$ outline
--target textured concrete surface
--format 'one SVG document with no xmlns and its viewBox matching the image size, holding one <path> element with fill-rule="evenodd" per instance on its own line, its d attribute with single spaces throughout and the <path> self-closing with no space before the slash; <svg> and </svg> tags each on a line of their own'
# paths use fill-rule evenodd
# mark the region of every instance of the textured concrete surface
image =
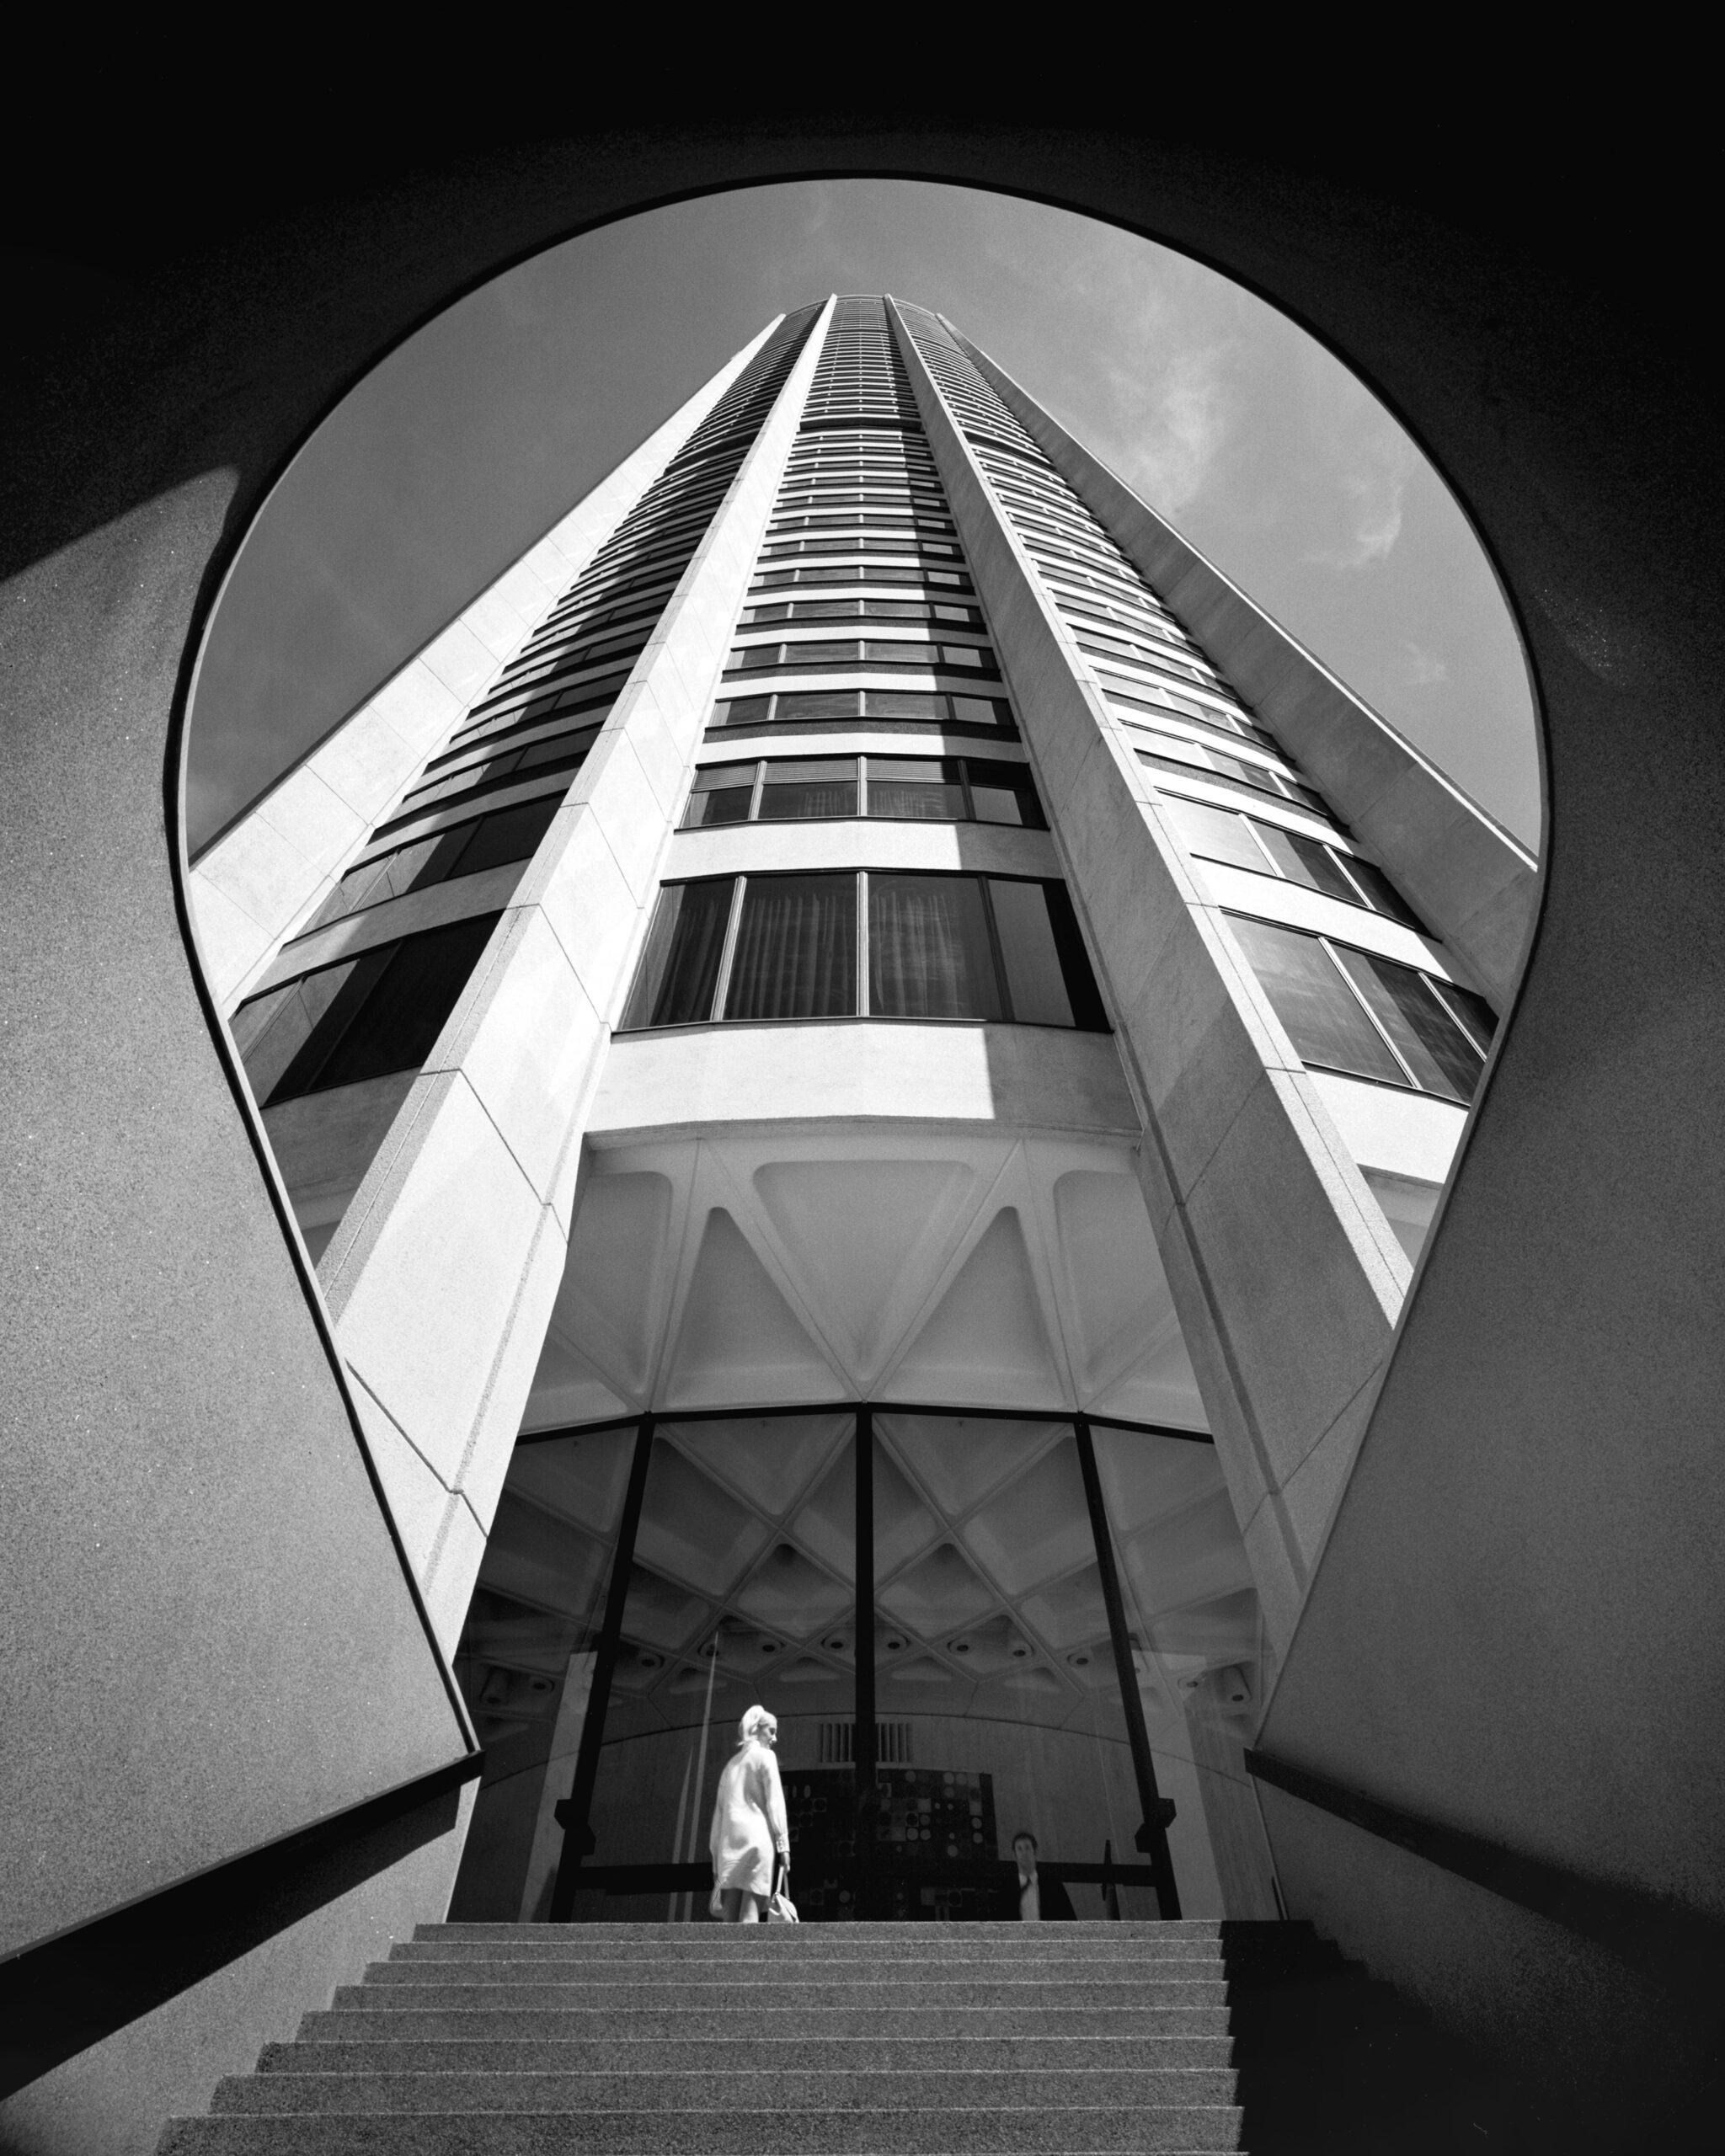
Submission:
<svg viewBox="0 0 1725 2156">
<path fill-rule="evenodd" d="M 727 1026 L 624 1036 L 613 1044 L 587 1126 L 595 1142 L 614 1143 L 632 1134 L 665 1136 L 716 1125 L 809 1121 L 810 1102 L 820 1102 L 821 1120 L 1003 1123 L 1011 1127 L 1135 1134 L 1137 1121 L 1112 1037 L 1054 1028 L 905 1022 Z"/>
</svg>

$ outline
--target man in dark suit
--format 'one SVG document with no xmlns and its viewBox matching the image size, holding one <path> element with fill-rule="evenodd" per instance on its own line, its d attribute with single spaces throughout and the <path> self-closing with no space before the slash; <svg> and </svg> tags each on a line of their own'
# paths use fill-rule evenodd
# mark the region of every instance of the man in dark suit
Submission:
<svg viewBox="0 0 1725 2156">
<path fill-rule="evenodd" d="M 1017 1917 L 1019 1921 L 1076 1920 L 1076 1914 L 1063 1882 L 1039 1873 L 1037 1838 L 1026 1830 L 1014 1836 L 1012 1848 L 1018 1874 Z"/>
</svg>

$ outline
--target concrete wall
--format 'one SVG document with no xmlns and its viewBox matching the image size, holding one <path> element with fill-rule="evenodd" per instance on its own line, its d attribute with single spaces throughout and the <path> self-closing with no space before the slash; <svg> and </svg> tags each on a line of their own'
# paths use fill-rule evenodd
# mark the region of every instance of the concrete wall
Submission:
<svg viewBox="0 0 1725 2156">
<path fill-rule="evenodd" d="M 1115 1044 L 1108 1036 L 1054 1028 L 887 1022 L 796 1023 L 679 1029 L 625 1036 L 614 1044 L 587 1123 L 593 1139 L 614 1144 L 630 1137 L 672 1137 L 718 1126 L 777 1123 L 859 1126 L 924 1122 L 934 1127 L 997 1123 L 1013 1129 L 1129 1133 L 1137 1127 Z"/>
<path fill-rule="evenodd" d="M 746 584 L 788 452 L 825 326 L 818 320 L 762 429 L 320 1262 L 320 1274 L 392 1507 L 446 1648 L 452 1647 L 465 1613 L 565 1262 L 585 1113 L 598 1079 Z"/>
<path fill-rule="evenodd" d="M 204 1871 L 464 1755 L 470 1740 L 377 1495 L 333 1347 L 278 1202 L 256 1120 L 200 995 L 175 900 L 175 839 L 163 812 L 163 753 L 182 653 L 194 636 L 199 569 L 219 541 L 225 487 L 213 480 L 174 489 L 13 579 L 5 594 L 8 723 L 3 819 L 5 1230 L 0 1251 L 8 1339 L 0 1482 L 7 1555 L 0 1572 L 5 1723 L 1 1949 L 11 2063 L 44 1983 L 31 1948 Z M 0 2138 L 9 2150 L 93 2156 L 150 2148 L 168 2110 L 204 2103 L 216 2073 L 248 2062 L 336 1972 L 360 1964 L 385 1930 L 441 1911 L 455 1858 L 419 1852 L 350 1892 L 338 1876 L 314 1886 L 309 1908 L 151 2012 L 128 2004 L 122 1972 L 88 1971 L 79 2003 L 113 2015 L 109 2036 L 0 2106 Z"/>
<path fill-rule="evenodd" d="M 899 337 L 1037 771 L 1074 899 L 1086 926 L 1148 1140 L 1140 1155 L 1147 1203 L 1273 1638 L 1279 1646 L 1291 1631 L 1383 1369 L 1409 1268 L 1403 1251 L 1216 905 L 1162 819 L 1156 792 L 1139 765 L 900 318 Z"/>
<path fill-rule="evenodd" d="M 258 985 L 280 943 L 321 905 L 366 838 L 435 750 L 585 568 L 642 494 L 654 483 L 773 330 L 771 322 L 572 510 L 202 853 L 190 875 L 188 889 L 205 977 L 226 1011 Z"/>
<path fill-rule="evenodd" d="M 431 1817 L 399 1822 L 383 1837 L 385 1860 L 367 1876 L 354 1850 L 333 1854 L 275 1905 L 254 1912 L 258 1944 L 238 1940 L 232 1958 L 0 2103 L 0 2144 L 10 2156 L 153 2156 L 161 2124 L 168 2117 L 202 2113 L 222 2077 L 252 2072 L 263 2044 L 292 2041 L 306 2011 L 328 2005 L 337 1986 L 360 1983 L 369 1962 L 387 1958 L 390 1945 L 422 1922 L 441 1920 L 448 1906 L 474 1801 L 472 1786 L 427 1808 Z M 16 2022 L 8 2020 L 8 2043 L 16 2040 Z"/>
<path fill-rule="evenodd" d="M 960 335 L 958 342 L 1058 469 L 1289 751 L 1460 959 L 1468 983 L 1482 990 L 1500 1013 L 1507 1008 L 1529 943 L 1538 898 L 1536 859 L 1382 718 L 1369 708 L 1063 428 L 996 364 Z"/>
</svg>

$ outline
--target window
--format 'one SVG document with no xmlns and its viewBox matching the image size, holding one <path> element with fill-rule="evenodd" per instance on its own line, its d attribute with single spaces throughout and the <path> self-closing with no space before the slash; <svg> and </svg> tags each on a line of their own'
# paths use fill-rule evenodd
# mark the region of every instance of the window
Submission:
<svg viewBox="0 0 1725 2156">
<path fill-rule="evenodd" d="M 232 1027 L 256 1097 L 265 1107 L 311 1093 L 422 1066 L 473 970 L 500 915 L 493 912 L 378 946 L 350 960 L 315 970 L 248 1000 L 235 1014 Z"/>
<path fill-rule="evenodd" d="M 879 818 L 952 821 L 969 819 L 961 766 L 957 760 L 869 758 L 867 814 Z"/>
<path fill-rule="evenodd" d="M 1016 732 L 1010 706 L 1002 699 L 913 690 L 841 688 L 724 698 L 714 706 L 713 724 L 715 728 L 770 726 L 793 728 L 876 723 L 908 723 L 933 730 Z"/>
<path fill-rule="evenodd" d="M 347 873 L 302 933 L 414 890 L 531 857 L 562 803 L 562 796 L 554 794 L 458 825 L 412 842 Z"/>
<path fill-rule="evenodd" d="M 857 1010 L 857 879 L 848 873 L 757 877 L 746 879 L 724 1014 L 729 1021 L 814 1019 L 854 1016 Z"/>
<path fill-rule="evenodd" d="M 998 671 L 991 648 L 978 644 L 938 644 L 905 638 L 868 641 L 813 639 L 742 645 L 732 648 L 726 661 L 726 672 L 772 670 L 804 671 L 837 666 L 848 669 L 901 666 L 926 670 L 959 669 L 995 675 Z"/>
<path fill-rule="evenodd" d="M 666 885 L 661 890 L 635 985 L 622 1019 L 622 1030 L 701 1022 L 711 1017 L 735 880 L 726 877 Z"/>
<path fill-rule="evenodd" d="M 1346 903 L 1366 907 L 1423 931 L 1423 926 L 1381 871 L 1359 857 L 1308 836 L 1228 809 L 1163 795 L 1162 808 L 1185 846 L 1194 855 L 1259 873 L 1272 873 Z"/>
<path fill-rule="evenodd" d="M 708 766 L 697 770 L 680 828 L 688 830 L 745 821 L 866 816 L 912 820 L 969 821 L 1044 828 L 1031 775 L 1027 766 L 978 759 L 870 756 L 778 759 Z"/>
<path fill-rule="evenodd" d="M 1230 921 L 1297 1054 L 1308 1064 L 1439 1095 L 1465 1104 L 1472 1098 L 1495 1022 L 1481 998 L 1396 962 L 1304 931 L 1231 914 Z"/>
<path fill-rule="evenodd" d="M 980 609 L 955 600 L 937 601 L 861 597 L 785 601 L 754 606 L 744 611 L 739 627 L 750 627 L 788 621 L 824 622 L 857 618 L 878 621 L 933 622 L 980 632 L 985 627 Z"/>
<path fill-rule="evenodd" d="M 751 592 L 795 585 L 868 584 L 875 585 L 908 584 L 929 587 L 939 586 L 969 593 L 973 588 L 967 575 L 959 570 L 857 563 L 846 565 L 827 565 L 769 570 L 757 576 L 750 586 Z"/>
<path fill-rule="evenodd" d="M 1279 744 L 1236 710 L 1203 703 L 1157 684 L 1140 683 L 1147 693 L 1145 697 L 1129 696 L 1111 686 L 1104 685 L 1106 700 L 1124 723 L 1153 734 L 1161 731 L 1156 723 L 1174 716 L 1216 733 L 1245 737 L 1279 753 Z"/>
<path fill-rule="evenodd" d="M 766 764 L 757 814 L 761 820 L 773 820 L 855 816 L 858 804 L 857 769 L 856 758 L 782 760 Z"/>
<path fill-rule="evenodd" d="M 855 1017 L 1023 1023 L 1107 1031 L 1106 1020 L 1064 885 L 1037 879 L 949 873 L 846 871 L 698 879 L 663 887 L 621 1031 L 698 1023 Z M 857 924 L 867 921 L 866 963 Z"/>
<path fill-rule="evenodd" d="M 1327 814 L 1320 798 L 1279 771 L 1173 736 L 1157 734 L 1155 738 L 1167 749 L 1166 755 L 1140 749 L 1134 750 L 1140 761 L 1149 766 L 1191 778 L 1194 772 L 1216 774 L 1218 778 L 1258 792 L 1298 801 Z"/>
<path fill-rule="evenodd" d="M 980 880 L 964 876 L 874 874 L 868 878 L 869 1010 L 875 1016 L 981 1021 L 999 1020 L 1004 1012 Z"/>
</svg>

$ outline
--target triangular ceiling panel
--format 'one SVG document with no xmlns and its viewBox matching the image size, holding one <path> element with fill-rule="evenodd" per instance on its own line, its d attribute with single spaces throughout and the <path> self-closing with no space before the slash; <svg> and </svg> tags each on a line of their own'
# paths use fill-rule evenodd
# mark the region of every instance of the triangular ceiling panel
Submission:
<svg viewBox="0 0 1725 2156">
<path fill-rule="evenodd" d="M 1140 1610 L 1148 1617 L 1202 1600 L 1211 1600 L 1252 1586 L 1252 1577 L 1227 1491 L 1221 1489 L 1193 1508 L 1121 1540 L 1124 1566 Z"/>
<path fill-rule="evenodd" d="M 621 1395 L 572 1348 L 554 1323 L 545 1340 L 523 1417 L 522 1428 L 534 1430 L 595 1421 L 632 1412 L 636 1403 Z"/>
<path fill-rule="evenodd" d="M 1242 1591 L 1156 1618 L 1151 1629 L 1151 1642 L 1159 1654 L 1200 1657 L 1209 1664 L 1251 1660 L 1259 1651 L 1260 1611 L 1255 1591 Z"/>
<path fill-rule="evenodd" d="M 855 1436 L 843 1445 L 828 1471 L 789 1524 L 792 1534 L 840 1579 L 855 1581 Z"/>
<path fill-rule="evenodd" d="M 836 1374 L 729 1214 L 717 1207 L 709 1212 L 687 1293 L 664 1391 L 665 1404 L 671 1407 L 820 1398 L 841 1388 Z"/>
<path fill-rule="evenodd" d="M 775 1684 L 797 1687 L 850 1682 L 848 1673 L 841 1672 L 813 1657 L 805 1655 L 788 1661 L 775 1672 Z"/>
<path fill-rule="evenodd" d="M 736 1607 L 753 1620 L 788 1636 L 804 1637 L 823 1630 L 853 1604 L 853 1590 L 829 1577 L 788 1543 L 780 1542 L 769 1550 L 758 1569 L 734 1598 Z"/>
<path fill-rule="evenodd" d="M 876 1577 L 885 1577 L 938 1536 L 942 1524 L 916 1493 L 891 1457 L 876 1438 L 873 1448 L 873 1516 Z"/>
<path fill-rule="evenodd" d="M 628 1390 L 638 1394 L 646 1382 L 657 1325 L 671 1204 L 671 1186 L 665 1176 L 647 1171 L 593 1176 L 581 1194 L 554 1321 L 572 1344 Z"/>
<path fill-rule="evenodd" d="M 579 1618 L 586 1616 L 595 1600 L 609 1561 L 606 1542 L 563 1520 L 556 1519 L 506 1489 L 500 1497 L 480 1569 L 479 1585 L 515 1599 Z"/>
<path fill-rule="evenodd" d="M 946 1542 L 917 1561 L 909 1571 L 881 1591 L 878 1601 L 882 1610 L 926 1640 L 934 1640 L 978 1620 L 994 1607 L 994 1596 L 958 1547 Z"/>
<path fill-rule="evenodd" d="M 676 1439 L 681 1449 L 769 1516 L 781 1518 L 798 1502 L 815 1475 L 832 1458 L 854 1424 L 848 1413 L 805 1417 L 746 1418 L 716 1422 L 660 1423 L 661 1433 Z"/>
<path fill-rule="evenodd" d="M 1084 1645 L 1108 1640 L 1108 1620 L 1099 1569 L 1093 1564 L 1024 1600 L 1019 1609 L 1023 1618 L 1055 1649 L 1063 1653 Z"/>
<path fill-rule="evenodd" d="M 727 1599 L 766 1540 L 770 1532 L 756 1518 L 667 1442 L 660 1438 L 654 1443 L 636 1545 L 644 1561 L 721 1601 Z"/>
<path fill-rule="evenodd" d="M 995 1405 L 1057 1406 L 1063 1403 L 1064 1386 L 1045 1327 L 1016 1208 L 1001 1207 L 881 1390 L 889 1398 Z"/>
<path fill-rule="evenodd" d="M 1054 1187 L 1055 1212 L 1083 1387 L 1087 1392 L 1141 1354 L 1155 1326 L 1168 1314 L 1168 1294 L 1140 1186 L 1131 1173 L 1074 1171 L 1061 1176 Z"/>
<path fill-rule="evenodd" d="M 557 1439 L 518 1447 L 509 1471 L 508 1487 L 512 1493 L 598 1534 L 610 1534 L 618 1520 L 635 1442 L 633 1428 Z"/>
<path fill-rule="evenodd" d="M 670 1650 L 681 1646 L 690 1638 L 705 1631 L 713 1612 L 707 1600 L 637 1566 L 631 1568 L 623 1616 L 623 1629 L 628 1638 Z"/>
<path fill-rule="evenodd" d="M 900 1684 L 920 1687 L 937 1686 L 953 1687 L 961 1681 L 953 1671 L 929 1655 L 918 1655 L 905 1662 L 897 1662 L 878 1671 L 878 1679 L 883 1687 Z"/>
<path fill-rule="evenodd" d="M 1156 1520 L 1168 1518 L 1204 1501 L 1226 1486 L 1215 1448 L 1206 1442 L 1161 1437 L 1140 1433 L 1097 1428 L 1092 1438 L 1108 1515 L 1119 1534 L 1132 1535 Z"/>
<path fill-rule="evenodd" d="M 1096 1549 L 1074 1440 L 1069 1436 L 982 1507 L 961 1529 L 964 1545 L 1004 1599 L 1012 1601 L 1054 1578 L 1093 1561 Z"/>
<path fill-rule="evenodd" d="M 938 1263 L 957 1217 L 975 1181 L 972 1170 L 956 1161 L 884 1159 L 870 1161 L 779 1161 L 757 1169 L 753 1184 L 798 1283 L 804 1281 L 859 1379 L 873 1371 L 916 1307 L 928 1273 Z"/>
<path fill-rule="evenodd" d="M 1127 1419 L 1162 1422 L 1200 1431 L 1208 1429 L 1208 1419 L 1186 1348 L 1177 1325 L 1172 1323 L 1162 1341 L 1140 1361 L 1087 1405 L 1092 1413 L 1117 1415 Z"/>
<path fill-rule="evenodd" d="M 876 1431 L 949 1518 L 963 1514 L 1009 1476 L 1022 1470 L 1066 1424 L 1050 1422 L 995 1421 L 962 1417 L 921 1417 L 881 1413 L 876 1417 Z"/>
</svg>

